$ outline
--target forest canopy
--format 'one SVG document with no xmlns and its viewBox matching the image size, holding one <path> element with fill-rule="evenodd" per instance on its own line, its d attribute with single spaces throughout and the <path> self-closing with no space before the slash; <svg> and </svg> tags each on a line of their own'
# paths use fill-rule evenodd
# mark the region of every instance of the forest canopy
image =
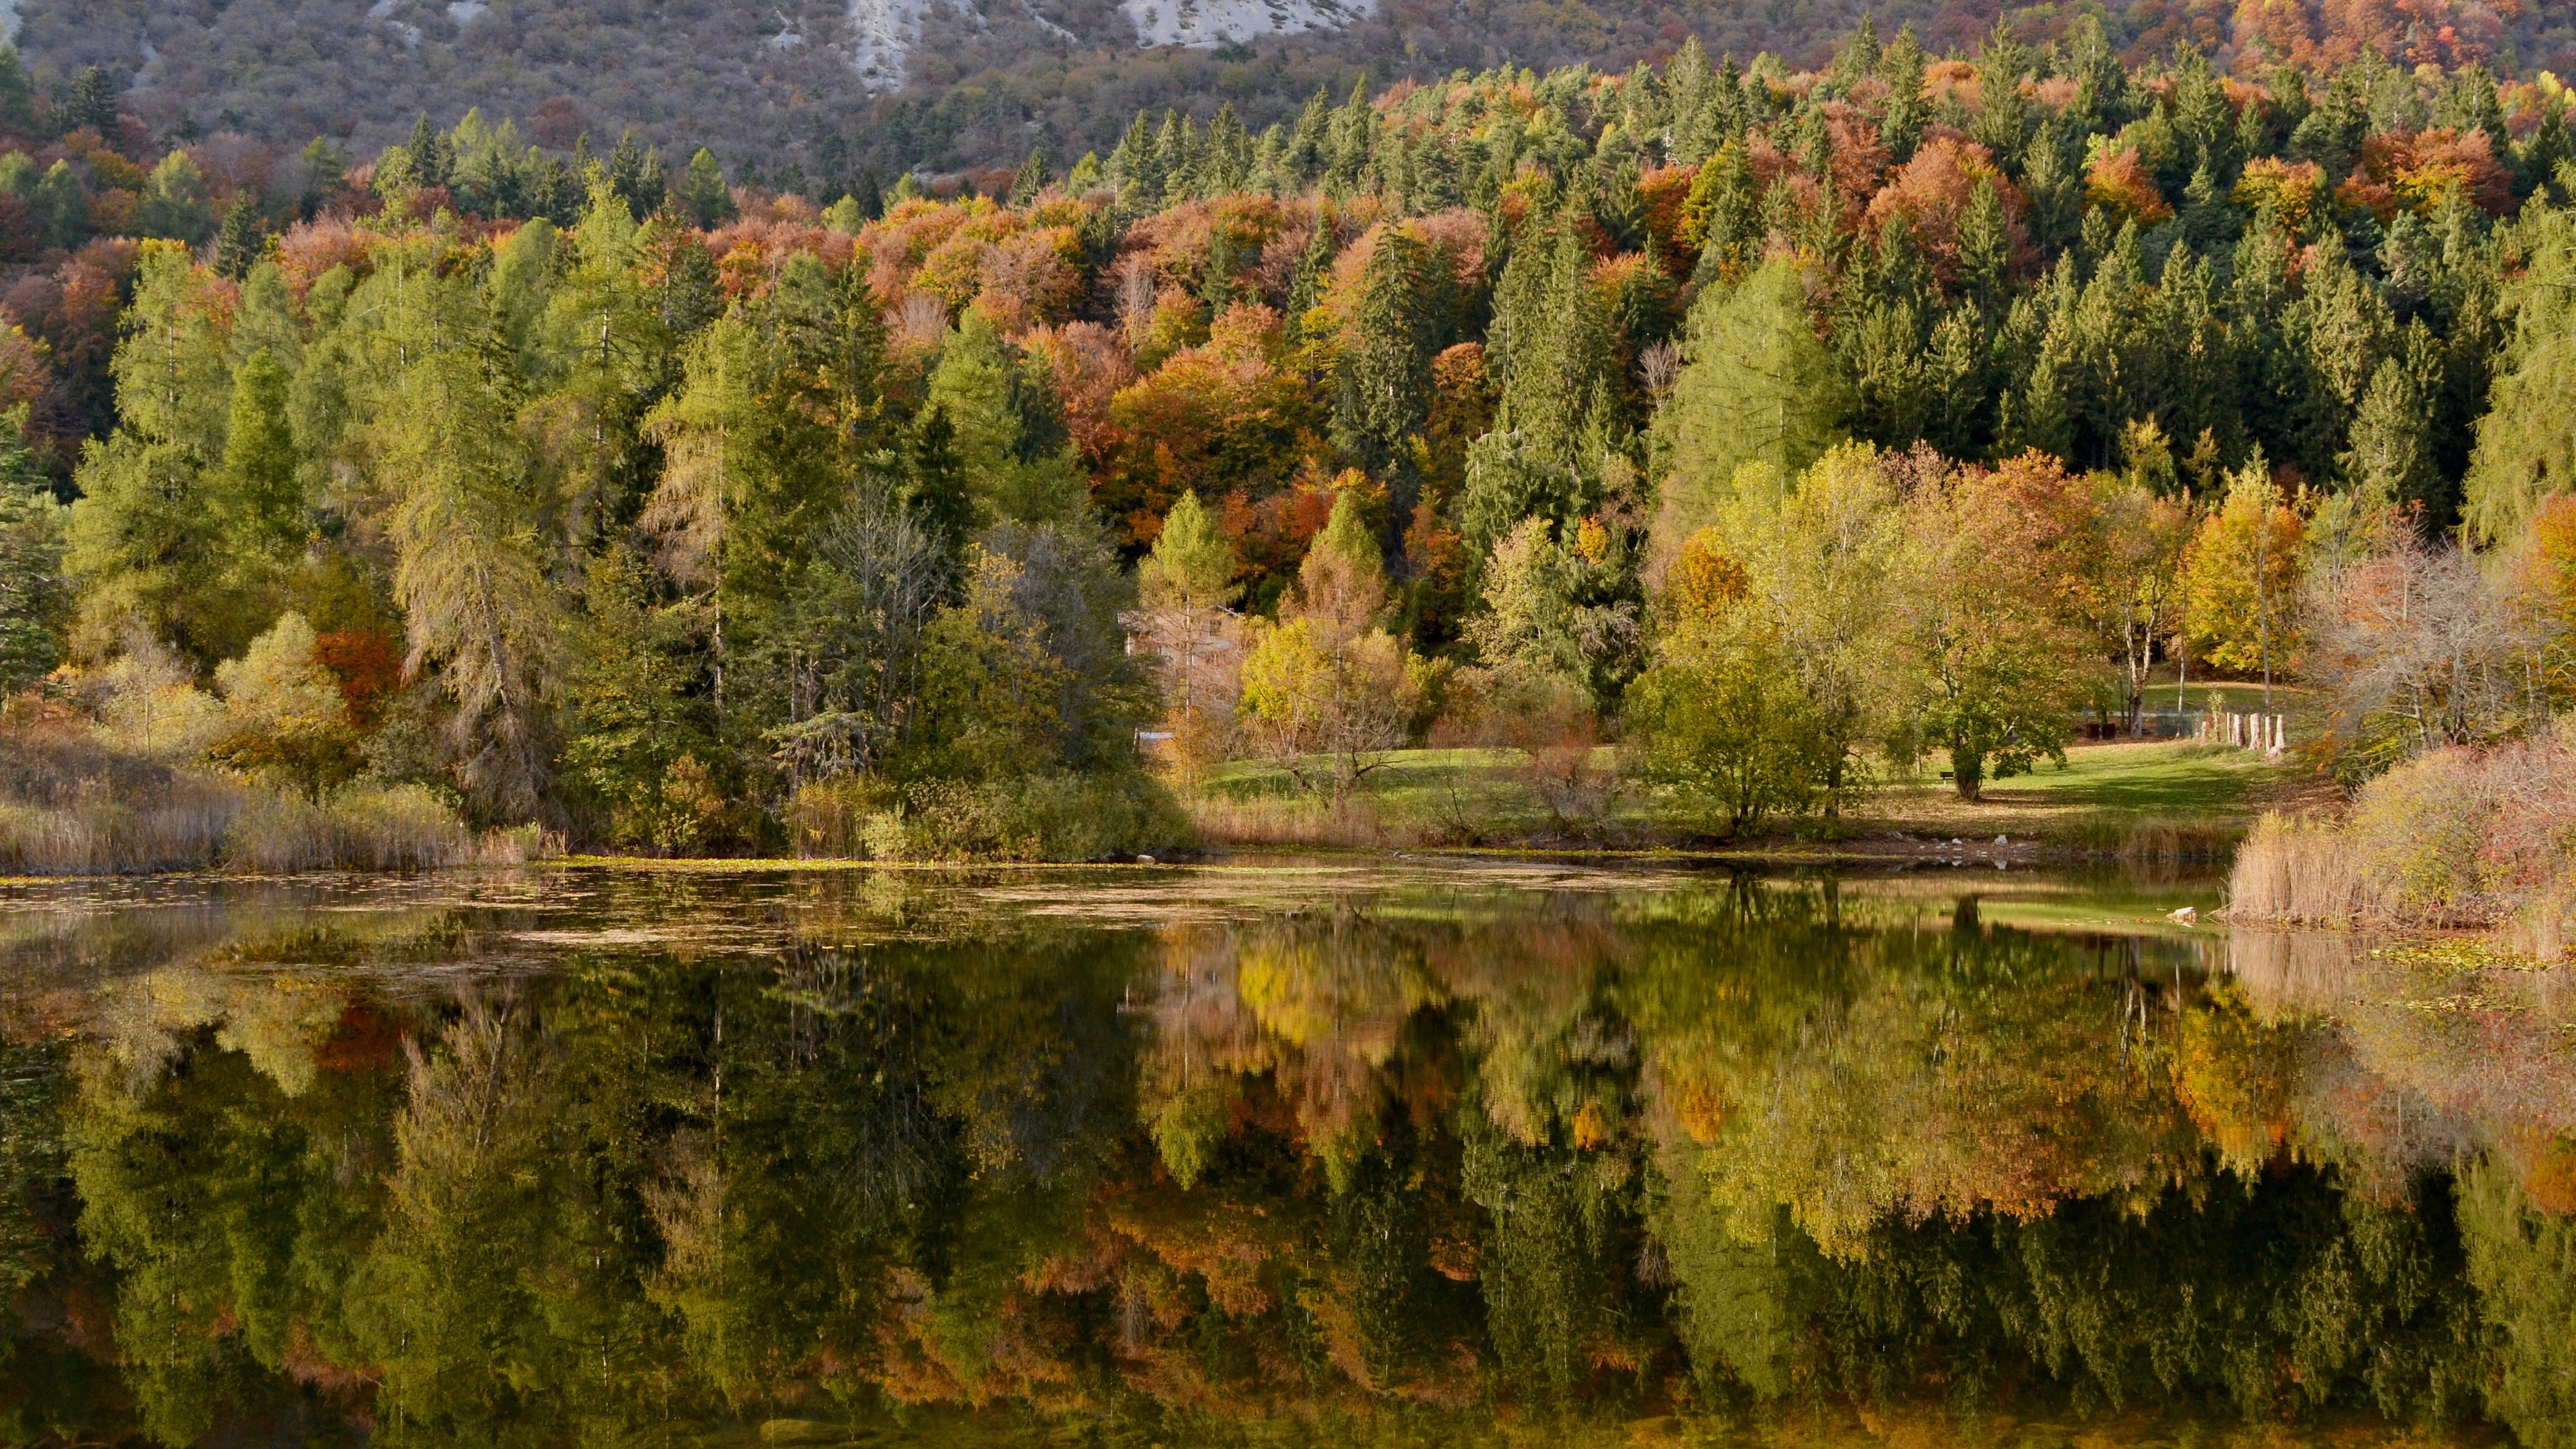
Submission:
<svg viewBox="0 0 2576 1449">
<path fill-rule="evenodd" d="M 1061 168 L 1039 153 L 989 193 L 898 186 L 831 200 L 729 183 L 708 152 L 675 169 L 629 137 L 606 157 L 555 154 L 475 115 L 354 164 L 317 148 L 300 201 L 214 180 L 194 155 L 0 158 L 35 265 L 8 294 L 20 362 L 19 675 L 98 715 L 206 720 L 165 747 L 307 790 L 420 788 L 488 823 L 532 822 L 621 849 L 1115 855 L 1179 831 L 1150 763 L 1271 757 L 1335 800 L 1407 741 L 1630 738 L 1642 777 L 1725 831 L 1839 802 L 1871 773 L 1941 762 L 1962 792 L 2061 753 L 2083 713 L 2138 724 L 2151 667 L 2331 676 L 2337 590 L 2410 549 L 2525 561 L 2484 602 L 2480 678 L 2338 688 L 2337 767 L 2365 774 L 2418 749 L 2532 733 L 2567 703 L 2571 569 L 2552 561 L 2569 474 L 2565 301 L 2576 155 L 2563 87 L 2381 57 L 2224 71 L 2193 49 L 2134 64 L 2090 21 L 2036 46 L 2003 27 L 1951 59 L 1865 22 L 1816 70 L 1683 49 L 1661 68 L 1501 70 L 1312 99 L 1291 125 L 1138 114 L 1114 147 Z M 222 754 L 225 679 L 255 654 L 329 676 L 346 707 L 297 750 Z M 86 287 L 123 305 L 112 333 L 59 320 Z"/>
</svg>

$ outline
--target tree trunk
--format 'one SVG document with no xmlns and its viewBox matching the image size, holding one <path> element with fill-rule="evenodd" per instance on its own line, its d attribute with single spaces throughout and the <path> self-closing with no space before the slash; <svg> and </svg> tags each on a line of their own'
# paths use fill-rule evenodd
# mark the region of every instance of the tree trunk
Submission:
<svg viewBox="0 0 2576 1449">
<path fill-rule="evenodd" d="M 1953 768 L 1954 785 L 1959 798 L 1972 802 L 1981 799 L 1983 753 L 1954 745 L 1951 752 Z"/>
</svg>

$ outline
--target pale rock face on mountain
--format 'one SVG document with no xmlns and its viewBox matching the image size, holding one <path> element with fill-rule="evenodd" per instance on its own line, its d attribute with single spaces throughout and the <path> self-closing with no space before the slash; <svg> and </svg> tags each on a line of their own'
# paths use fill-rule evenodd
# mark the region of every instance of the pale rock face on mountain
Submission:
<svg viewBox="0 0 2576 1449">
<path fill-rule="evenodd" d="M 1138 48 L 1169 46 L 1206 48 L 1268 36 L 1341 29 L 1374 13 L 1375 0 L 1120 0 Z M 862 88 L 873 94 L 900 89 L 907 78 L 910 55 L 922 43 L 922 20 L 942 0 L 847 0 L 848 52 Z M 1011 0 L 1017 10 L 1051 38 L 1079 47 L 1085 38 L 1042 15 L 1033 0 Z M 980 0 L 945 0 L 959 16 L 980 31 L 986 28 Z"/>
<path fill-rule="evenodd" d="M 1135 26 L 1139 47 L 1173 46 L 1208 47 L 1273 35 L 1342 28 L 1373 13 L 1375 0 L 1201 0 L 1123 0 L 1122 8 Z"/>
</svg>

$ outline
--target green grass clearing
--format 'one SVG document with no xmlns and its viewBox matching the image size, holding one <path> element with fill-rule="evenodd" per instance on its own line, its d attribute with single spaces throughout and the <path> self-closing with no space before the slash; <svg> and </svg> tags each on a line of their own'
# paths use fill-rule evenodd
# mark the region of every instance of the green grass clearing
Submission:
<svg viewBox="0 0 2576 1449">
<path fill-rule="evenodd" d="M 1861 793 L 1838 820 L 1784 816 L 1758 841 L 1712 842 L 1680 801 L 1656 797 L 1617 778 L 1613 752 L 1595 751 L 1588 782 L 1545 781 L 1514 751 L 1469 749 L 1400 751 L 1390 755 L 1338 809 L 1300 792 L 1290 772 L 1271 762 L 1233 762 L 1184 795 L 1209 844 L 1372 847 L 1509 846 L 1620 848 L 1721 844 L 1746 849 L 1798 848 L 1898 834 L 1990 841 L 1995 836 L 2110 852 L 2161 839 L 2166 853 L 2217 850 L 2247 829 L 2267 799 L 2298 779 L 2298 768 L 2246 751 L 2192 742 L 2115 742 L 2072 747 L 2064 767 L 2043 763 L 2035 773 L 1988 782 L 1979 801 L 1965 802 L 1938 776 L 1890 782 Z"/>
</svg>

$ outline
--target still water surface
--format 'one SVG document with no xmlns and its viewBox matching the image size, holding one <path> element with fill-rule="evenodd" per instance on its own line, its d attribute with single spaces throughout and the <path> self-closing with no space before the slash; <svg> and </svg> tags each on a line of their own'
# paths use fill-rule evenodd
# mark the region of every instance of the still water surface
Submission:
<svg viewBox="0 0 2576 1449">
<path fill-rule="evenodd" d="M 972 874 L 603 872 L 340 884 L 172 882 L 6 887 L 0 927 L 0 1442 L 91 1444 L 2196 1444 L 2576 1443 L 2576 1020 L 2558 979 L 2349 940 L 2175 928 L 2162 915 L 2207 889 L 1975 873 L 1834 880 L 1405 866 Z"/>
</svg>

